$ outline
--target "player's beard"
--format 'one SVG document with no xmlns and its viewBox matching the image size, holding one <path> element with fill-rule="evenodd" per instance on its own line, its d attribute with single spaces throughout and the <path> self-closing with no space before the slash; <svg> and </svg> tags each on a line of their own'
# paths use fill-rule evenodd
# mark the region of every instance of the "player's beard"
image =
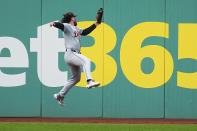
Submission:
<svg viewBox="0 0 197 131">
<path fill-rule="evenodd" d="M 75 26 L 77 26 L 77 22 L 75 20 L 74 25 Z"/>
</svg>

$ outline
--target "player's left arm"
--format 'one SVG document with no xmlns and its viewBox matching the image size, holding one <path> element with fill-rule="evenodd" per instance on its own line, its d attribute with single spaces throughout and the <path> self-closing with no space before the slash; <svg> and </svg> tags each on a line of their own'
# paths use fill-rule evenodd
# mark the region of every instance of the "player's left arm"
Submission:
<svg viewBox="0 0 197 131">
<path fill-rule="evenodd" d="M 96 22 L 95 23 L 91 25 L 91 26 L 87 28 L 82 31 L 81 35 L 85 36 L 91 33 L 96 27 L 96 26 L 100 25 Z"/>
<path fill-rule="evenodd" d="M 96 27 L 97 26 L 100 24 L 101 24 L 103 13 L 103 8 L 100 8 L 97 12 L 96 18 L 96 22 L 88 28 L 86 28 L 86 29 L 82 31 L 81 35 L 85 36 L 92 32 Z"/>
</svg>

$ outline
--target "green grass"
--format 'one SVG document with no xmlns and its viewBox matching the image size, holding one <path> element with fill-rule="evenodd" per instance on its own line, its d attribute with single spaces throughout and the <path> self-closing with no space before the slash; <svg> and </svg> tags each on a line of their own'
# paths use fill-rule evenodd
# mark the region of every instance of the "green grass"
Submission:
<svg viewBox="0 0 197 131">
<path fill-rule="evenodd" d="M 197 131 L 197 125 L 191 124 L 184 125 L 172 124 L 161 124 L 163 125 L 155 124 L 85 124 L 67 123 L 32 123 L 28 122 L 24 123 L 20 122 L 19 123 L 15 122 L 9 122 L 11 123 L 5 122 L 0 122 L 0 131 Z"/>
</svg>

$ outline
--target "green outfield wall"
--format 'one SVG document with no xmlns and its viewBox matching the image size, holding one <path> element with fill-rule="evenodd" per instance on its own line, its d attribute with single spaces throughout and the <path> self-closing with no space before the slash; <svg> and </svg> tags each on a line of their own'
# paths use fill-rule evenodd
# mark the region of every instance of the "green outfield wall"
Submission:
<svg viewBox="0 0 197 131">
<path fill-rule="evenodd" d="M 0 117 L 92 117 L 115 118 L 197 118 L 197 0 L 73 0 L 0 0 L 0 14 L 1 18 L 0 27 Z M 92 75 L 95 80 L 101 82 L 101 87 L 89 90 L 85 88 L 86 84 L 84 73 L 82 71 L 82 77 L 80 82 L 70 90 L 65 99 L 65 107 L 60 107 L 53 98 L 53 94 L 58 92 L 69 78 L 71 74 L 68 67 L 64 61 L 64 41 L 62 33 L 55 28 L 50 27 L 49 23 L 53 21 L 60 21 L 63 14 L 70 11 L 74 12 L 77 16 L 78 26 L 83 29 L 89 27 L 95 20 L 96 12 L 100 7 L 104 8 L 104 18 L 102 23 L 89 35 L 81 38 L 82 44 L 82 53 L 92 60 Z"/>
</svg>

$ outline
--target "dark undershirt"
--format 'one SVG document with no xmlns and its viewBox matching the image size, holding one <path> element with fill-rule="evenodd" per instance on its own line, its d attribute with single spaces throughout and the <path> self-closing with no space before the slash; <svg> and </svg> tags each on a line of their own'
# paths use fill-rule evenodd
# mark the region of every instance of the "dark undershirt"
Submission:
<svg viewBox="0 0 197 131">
<path fill-rule="evenodd" d="M 93 23 L 91 26 L 83 30 L 84 31 L 80 34 L 84 36 L 85 36 L 92 32 L 96 27 L 95 23 L 94 25 Z M 54 26 L 55 27 L 63 31 L 64 31 L 64 25 L 63 24 L 58 22 L 53 22 L 55 23 Z"/>
<path fill-rule="evenodd" d="M 95 23 L 94 25 L 93 23 L 91 26 L 83 30 L 82 34 L 81 35 L 85 36 L 92 32 L 96 27 Z"/>
<path fill-rule="evenodd" d="M 54 22 L 54 27 L 55 27 L 63 31 L 64 29 L 64 25 L 63 24 L 58 22 Z"/>
</svg>

